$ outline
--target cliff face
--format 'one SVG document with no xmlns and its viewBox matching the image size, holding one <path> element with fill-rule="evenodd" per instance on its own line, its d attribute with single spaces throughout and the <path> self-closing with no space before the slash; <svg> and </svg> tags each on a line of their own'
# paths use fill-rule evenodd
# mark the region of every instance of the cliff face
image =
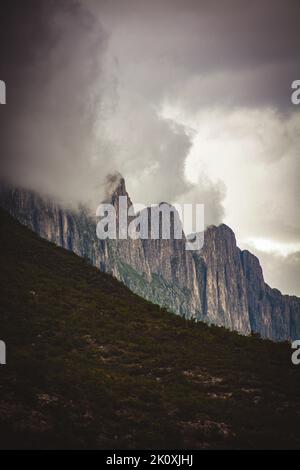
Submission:
<svg viewBox="0 0 300 470">
<path fill-rule="evenodd" d="M 279 341 L 291 338 L 300 338 L 300 299 L 295 296 L 282 295 L 279 290 L 270 288 L 264 281 L 261 267 L 258 258 L 253 255 L 249 251 L 245 250 L 240 253 L 246 282 L 249 316 L 252 331 L 258 332 L 264 337 L 270 338 Z"/>
<path fill-rule="evenodd" d="M 195 317 L 200 319 L 203 315 L 195 264 L 192 254 L 185 249 L 185 236 L 181 239 L 175 239 L 165 240 L 161 238 L 154 240 L 148 239 L 144 240 L 140 239 L 136 240 L 131 239 L 110 241 L 105 242 L 109 247 L 109 258 L 107 262 L 111 264 L 113 274 L 136 293 L 149 300 L 188 318 Z M 128 207 L 132 204 L 125 187 L 125 181 L 121 179 L 111 199 L 118 214 L 119 202 L 119 196 L 126 196 L 128 201 Z M 145 216 L 148 220 L 149 230 L 151 226 L 151 214 L 149 209 L 145 209 Z M 174 227 L 171 226 L 171 235 Z M 131 222 L 130 216 L 127 224 Z"/>
<path fill-rule="evenodd" d="M 246 283 L 242 264 L 234 233 L 230 228 L 223 224 L 217 227 L 213 226 L 208 228 L 205 233 L 204 246 L 201 251 L 201 255 L 207 268 L 206 271 L 206 286 L 205 290 L 206 298 L 206 315 L 210 322 L 224 326 L 230 329 L 240 331 L 246 334 L 250 333 L 250 326 L 248 310 L 247 293 Z"/>
<path fill-rule="evenodd" d="M 60 206 L 42 198 L 34 192 L 20 189 L 1 188 L 1 206 L 9 212 L 15 218 L 21 223 L 25 225 L 44 238 L 66 249 L 73 251 L 80 256 L 90 260 L 94 264 L 104 270 L 103 260 L 107 258 L 107 246 L 97 238 L 95 228 L 96 218 L 92 218 L 84 209 L 74 212 L 60 208 Z"/>
<path fill-rule="evenodd" d="M 2 187 L 1 192 L 1 205 L 19 221 L 30 228 L 42 237 L 87 259 L 102 271 L 111 273 L 137 294 L 182 316 L 213 323 L 248 335 L 252 330 L 265 337 L 278 341 L 300 337 L 300 298 L 283 295 L 277 290 L 270 288 L 264 281 L 261 267 L 257 258 L 247 251 L 242 251 L 237 247 L 234 232 L 224 224 L 217 227 L 211 226 L 205 232 L 203 248 L 198 252 L 185 250 L 185 238 L 180 239 L 134 240 L 129 239 L 99 240 L 96 234 L 96 218 L 83 208 L 78 211 L 67 210 L 29 191 Z M 125 187 L 125 181 L 121 179 L 110 200 L 118 210 L 119 196 L 126 196 L 130 207 L 131 201 Z M 148 210 L 149 223 L 151 217 Z"/>
</svg>

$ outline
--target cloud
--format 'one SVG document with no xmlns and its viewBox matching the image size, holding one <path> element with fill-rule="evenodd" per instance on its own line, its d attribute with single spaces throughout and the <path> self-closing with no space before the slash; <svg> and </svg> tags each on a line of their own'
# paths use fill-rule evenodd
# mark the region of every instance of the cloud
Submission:
<svg viewBox="0 0 300 470">
<path fill-rule="evenodd" d="M 1 172 L 15 182 L 48 194 L 67 204 L 87 203 L 94 208 L 105 195 L 106 176 L 118 171 L 125 177 L 129 194 L 134 202 L 143 203 L 172 202 L 193 202 L 205 204 L 205 219 L 207 224 L 225 222 L 232 226 L 241 245 L 250 237 L 270 240 L 274 243 L 299 243 L 299 227 L 296 201 L 299 196 L 298 174 L 299 113 L 291 103 L 291 82 L 297 78 L 298 68 L 300 3 L 296 0 L 223 0 L 161 0 L 157 1 L 55 0 L 6 0 L 0 3 L 4 20 L 0 31 L 0 78 L 7 82 L 7 105 L 0 107 L 1 151 Z"/>
<path fill-rule="evenodd" d="M 2 67 L 8 90 L 7 104 L 1 113 L 1 127 L 3 134 L 1 171 L 8 177 L 17 183 L 49 194 L 63 201 L 74 203 L 87 200 L 99 192 L 100 198 L 105 172 L 114 166 L 113 156 L 104 133 L 100 133 L 99 114 L 105 119 L 103 95 L 107 96 L 113 91 L 113 85 L 107 82 L 103 68 L 103 59 L 107 41 L 107 36 L 100 24 L 78 2 L 65 0 L 58 2 L 39 0 L 29 0 L 24 6 L 14 0 L 5 5 L 4 21 L 1 30 L 1 48 L 4 48 Z M 10 55 L 6 54 L 6 48 L 10 50 Z M 102 169 L 106 160 L 106 171 Z M 101 155 L 101 163 L 96 159 Z M 97 133 L 95 127 L 97 121 Z"/>
<path fill-rule="evenodd" d="M 124 0 L 121 7 L 120 2 L 104 2 L 101 9 L 101 15 L 111 35 L 109 47 L 111 54 L 117 57 L 121 73 L 128 83 L 129 79 L 135 90 L 143 92 L 149 97 L 167 97 L 172 101 L 177 100 L 195 109 L 196 106 L 222 104 L 241 106 L 274 106 L 285 110 L 292 109 L 289 97 L 291 83 L 298 74 L 300 3 L 296 0 L 255 0 L 251 2 L 244 0 L 188 0 L 184 3 L 176 0 L 163 0 L 151 2 L 136 0 Z M 91 1 L 95 12 L 99 12 L 99 1 Z"/>
<path fill-rule="evenodd" d="M 224 221 L 235 230 L 240 243 L 249 238 L 264 238 L 279 242 L 297 243 L 300 239 L 300 224 L 298 214 L 299 186 L 299 160 L 300 114 L 296 112 L 287 116 L 271 108 L 234 108 L 230 111 L 226 108 L 206 108 L 195 114 L 170 107 L 166 107 L 163 114 L 193 129 L 193 143 L 186 161 L 186 173 L 189 180 L 195 184 L 204 171 L 210 180 L 216 183 L 220 180 L 226 185 L 223 202 L 225 210 Z"/>
<path fill-rule="evenodd" d="M 195 183 L 204 169 L 210 180 L 217 181 L 220 177 L 227 187 L 223 202 L 225 214 L 222 220 L 235 230 L 239 246 L 252 252 L 259 258 L 262 265 L 266 282 L 288 294 L 300 294 L 298 283 L 300 267 L 299 247 L 300 243 L 299 200 L 299 154 L 300 116 L 298 111 L 287 116 L 271 108 L 235 108 L 230 111 L 223 108 L 204 109 L 196 115 L 181 112 L 177 109 L 171 108 L 165 110 L 166 115 L 171 116 L 178 122 L 185 122 L 188 127 L 194 124 L 194 133 L 193 142 L 186 164 L 187 177 Z"/>
<path fill-rule="evenodd" d="M 16 183 L 50 195 L 69 205 L 89 204 L 94 208 L 105 195 L 105 176 L 119 170 L 124 176 L 136 202 L 155 203 L 164 200 L 175 201 L 193 188 L 185 178 L 184 163 L 192 142 L 184 127 L 162 118 L 159 114 L 159 99 L 167 84 L 161 80 L 160 91 L 149 94 L 135 85 L 121 65 L 123 51 L 119 51 L 116 59 L 112 47 L 115 31 L 106 31 L 99 16 L 99 6 L 96 14 L 82 2 L 72 1 L 53 2 L 29 0 L 25 8 L 19 8 L 18 1 L 7 4 L 5 17 L 9 19 L 2 33 L 2 44 L 13 44 L 11 57 L 4 54 L 4 66 L 10 97 L 3 117 L 3 129 L 6 136 L 1 169 L 4 174 Z M 216 191 L 212 188 L 213 200 L 220 205 L 216 198 Z M 149 69 L 146 89 L 151 81 L 151 74 Z"/>
</svg>

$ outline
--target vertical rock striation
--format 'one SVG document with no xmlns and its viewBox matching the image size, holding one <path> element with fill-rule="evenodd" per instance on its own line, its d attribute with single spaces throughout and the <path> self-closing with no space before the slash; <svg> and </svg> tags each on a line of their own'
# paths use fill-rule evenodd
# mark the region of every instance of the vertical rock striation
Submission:
<svg viewBox="0 0 300 470">
<path fill-rule="evenodd" d="M 217 227 L 213 226 L 207 228 L 205 235 L 204 248 L 200 251 L 206 267 L 206 314 L 209 322 L 227 327 L 232 330 L 240 331 L 246 334 L 250 333 L 250 326 L 248 308 L 246 282 L 239 250 L 236 245 L 236 240 L 233 231 L 223 224 Z"/>
</svg>

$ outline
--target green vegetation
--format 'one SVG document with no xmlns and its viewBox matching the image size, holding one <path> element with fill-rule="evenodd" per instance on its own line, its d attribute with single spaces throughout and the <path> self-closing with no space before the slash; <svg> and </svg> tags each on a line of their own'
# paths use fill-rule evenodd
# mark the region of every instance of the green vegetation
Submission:
<svg viewBox="0 0 300 470">
<path fill-rule="evenodd" d="M 147 288 L 147 283 L 145 278 L 129 265 L 128 264 L 121 261 L 117 261 L 117 265 L 122 278 L 126 284 L 130 286 L 130 288 L 139 290 L 142 292 L 146 292 Z"/>
<path fill-rule="evenodd" d="M 291 347 L 287 344 L 277 344 L 255 337 L 244 337 L 221 328 L 185 320 L 140 298 L 110 276 L 103 274 L 79 257 L 37 237 L 2 211 L 0 236 L 1 272 L 0 338 L 7 344 L 7 364 L 0 367 L 0 448 L 101 448 L 112 449 L 131 448 L 300 448 L 300 368 L 291 364 Z"/>
<path fill-rule="evenodd" d="M 187 309 L 186 299 L 190 292 L 188 289 L 180 287 L 174 283 L 172 284 L 168 282 L 160 276 L 154 273 L 153 272 L 150 284 L 145 277 L 129 265 L 119 260 L 116 262 L 121 277 L 120 278 L 124 283 L 131 290 L 151 302 L 155 298 L 155 304 L 161 307 L 165 307 L 168 306 L 171 311 L 176 312 L 181 311 L 181 316 L 189 319 L 190 313 Z M 178 301 L 180 298 L 181 309 L 178 306 Z"/>
</svg>

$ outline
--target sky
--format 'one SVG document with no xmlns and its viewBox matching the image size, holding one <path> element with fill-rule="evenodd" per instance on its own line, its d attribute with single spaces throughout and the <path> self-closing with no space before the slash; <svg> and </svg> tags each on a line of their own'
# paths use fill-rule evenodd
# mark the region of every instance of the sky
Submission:
<svg viewBox="0 0 300 470">
<path fill-rule="evenodd" d="M 6 179 L 54 197 L 66 205 L 85 203 L 93 208 L 103 199 L 106 176 L 118 171 L 124 176 L 131 199 L 138 203 L 204 203 L 206 225 L 224 223 L 234 229 L 239 247 L 252 251 L 261 261 L 266 282 L 286 293 L 300 295 L 299 275 L 300 271 L 299 163 L 300 109 L 291 103 L 291 83 L 300 77 L 300 2 L 295 0 L 154 0 L 150 1 L 138 0 L 5 0 L 1 2 L 0 57 L 0 78 L 6 82 L 7 104 L 0 108 L 1 150 L 1 172 Z"/>
</svg>

